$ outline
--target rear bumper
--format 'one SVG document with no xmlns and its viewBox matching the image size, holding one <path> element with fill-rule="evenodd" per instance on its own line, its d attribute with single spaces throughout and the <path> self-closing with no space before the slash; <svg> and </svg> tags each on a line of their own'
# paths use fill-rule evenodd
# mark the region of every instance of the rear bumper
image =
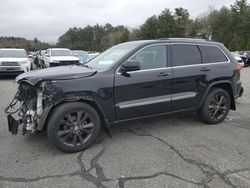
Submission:
<svg viewBox="0 0 250 188">
<path fill-rule="evenodd" d="M 238 93 L 237 94 L 236 96 L 235 94 L 235 99 L 236 99 L 242 96 L 244 92 L 244 88 L 242 87 L 241 87 Z"/>
<path fill-rule="evenodd" d="M 239 97 L 241 97 L 243 95 L 244 91 L 243 87 L 242 86 L 239 93 Z"/>
</svg>

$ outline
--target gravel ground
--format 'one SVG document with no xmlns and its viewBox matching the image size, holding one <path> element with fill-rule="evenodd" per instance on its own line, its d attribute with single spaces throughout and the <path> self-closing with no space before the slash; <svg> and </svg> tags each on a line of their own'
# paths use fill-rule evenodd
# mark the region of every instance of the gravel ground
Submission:
<svg viewBox="0 0 250 188">
<path fill-rule="evenodd" d="M 11 187 L 23 188 L 38 187 L 105 187 L 109 188 L 116 187 L 137 187 L 181 187 L 185 188 L 208 187 L 222 188 L 227 187 L 235 187 L 250 188 L 250 114 L 250 84 L 250 68 L 243 68 L 242 73 L 242 79 L 245 92 L 242 98 L 237 100 L 237 111 L 231 111 L 225 122 L 215 125 L 207 125 L 199 121 L 195 115 L 185 115 L 174 117 L 158 117 L 119 124 L 111 128 L 113 139 L 103 133 L 97 143 L 85 151 L 73 154 L 62 153 L 54 148 L 48 141 L 45 133 L 23 136 L 20 131 L 17 136 L 12 136 L 7 130 L 6 118 L 3 110 L 10 101 L 15 93 L 17 85 L 13 83 L 13 78 L 0 78 L 0 85 L 0 168 L 0 188 Z"/>
</svg>

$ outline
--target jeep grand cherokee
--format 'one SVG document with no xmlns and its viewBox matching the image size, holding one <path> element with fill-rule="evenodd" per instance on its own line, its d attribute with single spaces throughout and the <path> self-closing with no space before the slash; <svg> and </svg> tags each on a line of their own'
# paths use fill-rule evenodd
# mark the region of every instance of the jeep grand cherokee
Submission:
<svg viewBox="0 0 250 188">
<path fill-rule="evenodd" d="M 160 40 L 134 41 L 120 44 L 112 47 L 104 52 L 84 66 L 69 66 L 57 67 L 34 71 L 20 75 L 15 79 L 19 84 L 18 90 L 13 100 L 7 108 L 9 129 L 13 134 L 17 134 L 18 126 L 22 124 L 24 133 L 29 132 L 47 131 L 48 138 L 55 147 L 64 151 L 73 152 L 83 150 L 96 140 L 102 128 L 107 128 L 112 124 L 133 119 L 172 113 L 197 112 L 201 120 L 209 124 L 215 124 L 224 120 L 230 109 L 235 110 L 235 98 L 242 94 L 242 90 L 240 78 L 240 71 L 241 67 L 223 44 L 211 41 L 191 39 L 166 39 Z M 18 113 L 19 119 L 15 120 L 11 114 Z M 15 110 L 19 102 L 21 107 Z"/>
</svg>

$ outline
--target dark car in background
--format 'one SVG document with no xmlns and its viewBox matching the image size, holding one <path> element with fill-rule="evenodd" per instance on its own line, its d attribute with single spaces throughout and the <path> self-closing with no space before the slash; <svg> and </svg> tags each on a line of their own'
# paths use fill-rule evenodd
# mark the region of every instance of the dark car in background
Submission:
<svg viewBox="0 0 250 188">
<path fill-rule="evenodd" d="M 93 59 L 84 66 L 66 66 L 50 68 L 23 74 L 15 79 L 19 84 L 18 91 L 10 105 L 5 109 L 8 116 L 9 129 L 13 134 L 17 133 L 18 126 L 22 123 L 24 132 L 35 133 L 41 131 L 47 131 L 48 139 L 58 149 L 69 152 L 74 152 L 86 149 L 92 143 L 96 140 L 102 128 L 109 130 L 109 125 L 134 119 L 166 114 L 195 112 L 201 120 L 208 124 L 216 124 L 224 120 L 230 110 L 236 110 L 235 98 L 241 96 L 242 92 L 240 77 L 241 67 L 229 51 L 220 43 L 205 40 L 187 39 L 166 39 L 160 40 L 134 41 L 120 44 L 112 47 Z M 17 111 L 12 112 L 18 102 L 22 103 Z M 11 114 L 18 113 L 19 119 L 15 120 Z"/>
<path fill-rule="evenodd" d="M 250 51 L 242 51 L 237 53 L 241 54 L 240 55 L 240 56 L 244 62 L 245 66 L 250 66 Z"/>
<path fill-rule="evenodd" d="M 246 67 L 245 66 L 244 62 L 240 55 L 236 52 L 231 52 L 231 53 L 237 61 L 242 67 Z"/>
<path fill-rule="evenodd" d="M 38 51 L 38 63 L 40 68 L 46 68 L 44 60 L 45 58 L 46 50 L 42 50 Z"/>
</svg>

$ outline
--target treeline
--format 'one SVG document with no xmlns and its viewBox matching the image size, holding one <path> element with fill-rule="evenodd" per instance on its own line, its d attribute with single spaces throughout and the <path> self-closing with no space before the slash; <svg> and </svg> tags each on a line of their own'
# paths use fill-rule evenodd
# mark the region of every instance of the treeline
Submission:
<svg viewBox="0 0 250 188">
<path fill-rule="evenodd" d="M 173 12 L 168 9 L 163 10 L 160 15 L 156 15 L 149 17 L 141 27 L 137 29 L 129 30 L 123 26 L 113 27 L 110 23 L 103 26 L 98 25 L 92 26 L 88 26 L 84 28 L 74 28 L 70 29 L 63 35 L 59 39 L 58 45 L 61 46 L 73 48 L 79 48 L 89 50 L 102 51 L 115 44 L 126 41 L 133 40 L 153 39 L 164 38 L 179 37 L 202 38 L 221 42 L 231 50 L 250 50 L 250 6 L 246 0 L 236 0 L 234 4 L 229 7 L 231 8 L 223 7 L 219 10 L 211 10 L 195 19 L 191 19 L 188 10 L 183 8 L 176 8 Z"/>
<path fill-rule="evenodd" d="M 105 26 L 99 25 L 98 24 L 94 26 L 88 26 L 84 28 L 77 28 L 75 27 L 70 29 L 64 34 L 60 37 L 58 43 L 56 44 L 60 47 L 67 47 L 71 49 L 82 49 L 90 51 L 102 51 L 116 44 L 123 42 L 129 41 L 129 37 L 130 33 L 128 29 L 124 26 L 120 26 L 114 27 L 110 24 L 108 22 Z"/>
<path fill-rule="evenodd" d="M 224 43 L 225 46 L 234 51 L 237 50 L 250 50 L 250 6 L 246 0 L 237 0 L 229 7 L 223 7 L 218 10 L 211 10 L 192 20 L 187 9 L 181 8 L 176 8 L 173 12 L 169 9 L 165 9 L 158 15 L 154 15 L 150 17 L 137 29 L 129 29 L 122 25 L 115 27 L 108 23 L 104 25 L 87 26 L 82 28 L 70 28 L 66 33 L 59 37 L 58 42 L 55 46 L 60 47 L 66 47 L 72 49 L 80 49 L 92 51 L 102 51 L 116 44 L 132 40 L 152 39 L 163 38 L 180 37 L 201 38 L 208 39 Z M 44 49 L 50 46 L 49 44 L 41 42 L 36 39 L 29 41 L 21 38 L 3 37 L 0 40 L 0 47 L 23 47 L 30 50 Z"/>
<path fill-rule="evenodd" d="M 246 0 L 236 0 L 234 4 L 229 7 L 231 8 L 223 7 L 219 10 L 214 10 L 210 12 L 207 16 L 202 17 L 195 20 L 192 25 L 195 36 L 199 34 L 204 38 L 208 38 L 210 35 L 212 40 L 221 42 L 231 50 L 233 51 L 238 50 L 250 50 L 250 6 Z"/>
<path fill-rule="evenodd" d="M 42 49 L 46 49 L 50 47 L 51 47 L 51 45 L 47 43 L 39 41 L 39 40 L 35 38 L 34 40 L 28 40 L 23 38 L 17 37 L 0 37 L 0 48 L 23 48 L 29 51 L 36 51 Z"/>
</svg>

